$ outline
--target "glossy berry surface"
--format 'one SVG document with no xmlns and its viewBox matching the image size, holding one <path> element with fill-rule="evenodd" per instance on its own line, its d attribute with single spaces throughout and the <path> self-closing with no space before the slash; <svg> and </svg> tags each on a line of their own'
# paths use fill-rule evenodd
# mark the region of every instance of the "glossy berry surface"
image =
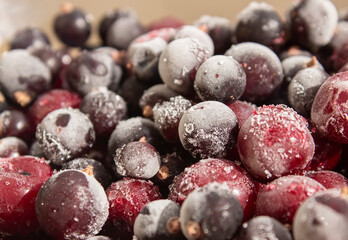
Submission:
<svg viewBox="0 0 348 240">
<path fill-rule="evenodd" d="M 15 137 L 6 137 L 0 139 L 0 158 L 11 157 L 17 157 L 23 155 L 28 155 L 29 150 L 27 145 L 24 141 L 19 138 Z"/>
<path fill-rule="evenodd" d="M 117 149 L 113 158 L 115 162 L 116 168 L 117 173 L 122 176 L 144 179 L 149 179 L 155 175 L 158 171 L 160 167 L 160 155 L 152 145 L 144 141 L 140 140 L 140 141 L 131 142 L 124 145 Z"/>
<path fill-rule="evenodd" d="M 154 239 L 183 240 L 185 239 L 181 232 L 179 220 L 180 206 L 176 203 L 170 200 L 164 199 L 156 200 L 149 203 L 143 208 L 135 220 L 134 227 L 134 235 L 138 240 L 145 239 Z"/>
<path fill-rule="evenodd" d="M 314 99 L 311 111 L 311 119 L 317 128 L 320 134 L 327 137 L 330 141 L 341 143 L 348 143 L 348 122 L 345 116 L 348 112 L 347 106 L 348 96 L 348 72 L 343 72 L 335 75 L 327 79 L 324 83 L 320 88 L 315 98 Z"/>
<path fill-rule="evenodd" d="M 127 116 L 127 107 L 126 103 L 122 97 L 111 91 L 105 88 L 100 88 L 89 93 L 84 97 L 79 108 L 83 113 L 87 115 L 93 124 L 95 131 L 97 136 L 107 137 L 111 135 L 112 132 L 120 121 L 125 119 Z"/>
<path fill-rule="evenodd" d="M 48 89 L 51 83 L 51 73 L 47 66 L 38 58 L 30 54 L 26 50 L 20 49 L 15 49 L 2 54 L 0 60 L 0 84 L 4 94 L 14 102 L 23 107 L 25 107 L 32 103 L 37 96 Z"/>
<path fill-rule="evenodd" d="M 339 191 L 333 191 L 329 190 L 314 195 L 306 200 L 299 208 L 295 215 L 292 232 L 293 232 L 294 239 L 298 240 L 313 239 L 321 239 L 325 240 L 332 239 L 334 240 L 345 239 L 348 233 L 346 222 L 348 218 L 348 201 L 346 195 L 345 195 Z"/>
<path fill-rule="evenodd" d="M 222 157 L 226 156 L 227 152 L 236 142 L 238 127 L 238 121 L 233 111 L 224 104 L 216 101 L 206 101 L 197 104 L 185 111 L 179 123 L 179 127 L 178 129 L 180 141 L 185 149 L 194 157 L 199 159 L 211 157 Z"/>
<path fill-rule="evenodd" d="M 198 239 L 218 239 L 216 240 L 232 239 L 241 225 L 243 218 L 243 211 L 240 203 L 230 190 L 227 184 L 215 183 L 211 183 L 197 189 L 190 193 L 183 203 L 180 210 L 180 222 L 182 230 L 186 238 L 191 240 Z"/>
<path fill-rule="evenodd" d="M 266 215 L 274 218 L 284 224 L 291 224 L 293 220 L 294 215 L 299 206 L 303 203 L 303 201 L 317 192 L 325 190 L 326 188 L 318 182 L 308 177 L 291 175 L 287 175 L 276 179 L 261 188 L 257 195 L 256 204 L 255 214 L 258 216 L 262 215 Z"/>
<path fill-rule="evenodd" d="M 117 231 L 116 234 L 118 236 L 128 236 L 122 239 L 130 239 L 133 233 L 133 228 L 135 219 L 143 208 L 150 202 L 157 200 L 162 198 L 158 190 L 158 187 L 154 186 L 152 182 L 148 181 L 130 178 L 125 178 L 121 180 L 113 183 L 112 183 L 106 191 L 106 192 L 110 206 L 109 213 L 110 211 L 109 219 L 113 224 Z"/>
<path fill-rule="evenodd" d="M 196 75 L 194 83 L 194 88 L 196 92 L 202 101 L 206 101 L 211 100 L 219 101 L 227 104 L 231 103 L 239 99 L 242 95 L 245 89 L 246 83 L 246 77 L 244 69 L 240 66 L 238 62 L 231 57 L 229 57 L 222 55 L 215 55 L 206 60 L 198 69 Z"/>
<path fill-rule="evenodd" d="M 289 230 L 281 223 L 275 219 L 271 217 L 267 216 L 257 216 L 244 223 L 243 224 L 235 240 L 243 240 L 266 239 L 270 239 L 275 238 L 281 240 L 291 240 L 293 239 Z"/>
<path fill-rule="evenodd" d="M 93 176 L 89 176 L 88 174 L 78 170 L 64 170 L 54 174 L 51 178 L 47 180 L 41 188 L 36 198 L 35 204 L 37 217 L 41 227 L 47 235 L 56 239 L 84 239 L 97 234 L 101 229 L 108 217 L 109 211 L 109 203 L 107 197 L 103 188 L 97 180 Z"/>
<path fill-rule="evenodd" d="M 54 110 L 71 107 L 72 108 L 79 108 L 82 98 L 76 93 L 68 90 L 60 89 L 53 89 L 42 94 L 38 96 L 38 97 L 34 102 L 28 109 L 29 117 L 35 129 L 38 124 L 39 124 L 46 115 Z"/>
<path fill-rule="evenodd" d="M 21 157 L 5 158 L 0 158 L 0 203 L 0 220 L 0 234 L 11 235 L 24 235 L 39 229 L 39 225 L 36 217 L 35 208 L 35 198 L 40 188 L 53 173 L 50 167 L 44 160 L 29 156 L 19 156 Z"/>
<path fill-rule="evenodd" d="M 80 157 L 92 147 L 95 141 L 95 132 L 92 124 L 88 117 L 78 110 L 70 108 L 62 108 L 49 113 L 38 126 L 36 130 L 36 138 L 47 158 L 55 164 L 60 165 L 74 158 Z"/>
<path fill-rule="evenodd" d="M 262 44 L 271 48 L 276 52 L 280 51 L 286 42 L 287 38 L 286 33 L 285 26 L 281 18 L 276 11 L 272 6 L 264 2 L 260 3 L 256 2 L 252 2 L 237 15 L 237 22 L 235 32 L 236 37 L 238 42 L 256 42 Z M 255 31 L 256 28 L 259 31 Z"/>
<path fill-rule="evenodd" d="M 182 204 L 183 202 L 191 192 L 197 188 L 213 182 L 226 183 L 236 198 L 240 201 L 244 214 L 244 220 L 250 219 L 254 212 L 254 206 L 256 197 L 255 186 L 250 177 L 245 170 L 231 161 L 222 159 L 203 159 L 189 167 L 188 167 L 174 179 L 173 183 L 170 187 L 170 192 L 168 198 Z"/>
<path fill-rule="evenodd" d="M 244 123 L 239 132 L 237 145 L 242 163 L 253 176 L 260 179 L 273 179 L 288 174 L 297 169 L 304 169 L 313 157 L 315 144 L 307 126 L 307 121 L 292 109 L 282 105 L 271 105 L 264 106 L 253 113 Z"/>
<path fill-rule="evenodd" d="M 67 4 L 67 9 L 63 9 L 63 12 L 58 14 L 54 20 L 54 30 L 56 34 L 60 41 L 61 41 L 68 46 L 74 47 L 81 46 L 86 42 L 90 35 L 91 31 L 91 26 L 90 21 L 82 10 L 78 9 L 73 9 L 73 6 L 68 6 Z"/>
<path fill-rule="evenodd" d="M 185 111 L 189 109 L 192 105 L 190 101 L 186 99 L 181 96 L 177 96 L 169 99 L 169 101 L 164 101 L 155 105 L 153 109 L 154 121 L 155 125 L 159 130 L 162 135 L 168 142 L 175 143 L 179 142 L 178 126 L 181 118 Z"/>
<path fill-rule="evenodd" d="M 45 32 L 38 28 L 32 28 L 28 27 L 17 31 L 12 38 L 11 43 L 10 41 L 11 49 L 25 49 L 32 46 L 36 47 L 40 47 L 50 45 L 50 42 Z"/>
<path fill-rule="evenodd" d="M 232 45 L 230 49 L 226 51 L 225 55 L 233 57 L 236 61 L 238 61 L 243 68 L 246 74 L 246 87 L 244 92 L 241 99 L 253 102 L 263 100 L 270 96 L 280 85 L 283 79 L 283 72 L 280 61 L 276 54 L 272 50 L 265 46 L 257 43 L 247 42 Z"/>
</svg>

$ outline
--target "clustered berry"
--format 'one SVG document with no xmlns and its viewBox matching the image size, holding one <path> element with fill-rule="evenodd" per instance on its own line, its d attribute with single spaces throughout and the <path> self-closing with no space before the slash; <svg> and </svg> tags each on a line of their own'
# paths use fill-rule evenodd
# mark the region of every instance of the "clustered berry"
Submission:
<svg viewBox="0 0 348 240">
<path fill-rule="evenodd" d="M 300 240 L 348 240 L 348 12 L 341 14 L 330 0 L 301 0 L 294 3 L 284 18 L 267 2 L 252 2 L 239 13 L 234 26 L 227 17 L 204 15 L 190 24 L 175 17 L 166 17 L 145 25 L 139 20 L 135 11 L 128 8 L 114 9 L 104 15 L 98 25 L 100 45 L 89 45 L 88 40 L 93 33 L 91 15 L 65 2 L 53 20 L 53 29 L 63 48 L 54 47 L 43 29 L 28 27 L 17 31 L 8 42 L 9 49 L 0 54 L 0 240 L 7 240 L 186 240 L 248 240 L 261 239 Z"/>
</svg>

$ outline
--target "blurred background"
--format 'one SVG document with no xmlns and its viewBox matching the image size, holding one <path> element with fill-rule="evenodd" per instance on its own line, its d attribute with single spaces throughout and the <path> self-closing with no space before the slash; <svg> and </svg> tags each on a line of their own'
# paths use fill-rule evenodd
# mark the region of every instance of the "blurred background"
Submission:
<svg viewBox="0 0 348 240">
<path fill-rule="evenodd" d="M 139 18 L 145 25 L 166 16 L 175 16 L 189 24 L 204 14 L 208 14 L 225 17 L 235 23 L 237 14 L 252 1 L 220 0 L 178 0 L 174 1 L 152 0 L 95 0 L 91 1 L 85 0 L 71 0 L 70 2 L 93 16 L 94 34 L 91 40 L 94 44 L 100 40 L 96 37 L 97 26 L 102 16 L 109 10 L 125 7 L 133 8 L 137 13 Z M 13 35 L 16 30 L 29 26 L 34 27 L 41 27 L 48 33 L 51 41 L 55 44 L 59 44 L 52 32 L 52 23 L 55 15 L 58 13 L 61 3 L 66 2 L 62 0 L 0 0 L 0 46 L 4 44 Z M 273 6 L 283 18 L 286 12 L 293 4 L 294 0 L 264 0 Z M 348 9 L 348 0 L 332 0 L 339 12 Z"/>
</svg>

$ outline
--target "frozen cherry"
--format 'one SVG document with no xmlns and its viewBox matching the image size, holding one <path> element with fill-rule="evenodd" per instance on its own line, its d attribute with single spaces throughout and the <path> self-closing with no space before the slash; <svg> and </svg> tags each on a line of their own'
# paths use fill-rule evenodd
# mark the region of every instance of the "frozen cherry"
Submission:
<svg viewBox="0 0 348 240">
<path fill-rule="evenodd" d="M 121 180 L 113 183 L 112 183 L 106 191 L 110 206 L 109 213 L 109 221 L 113 222 L 113 227 L 116 231 L 117 236 L 123 236 L 125 237 L 120 239 L 131 239 L 133 232 L 133 228 L 135 220 L 138 215 L 143 208 L 150 202 L 157 200 L 162 198 L 158 190 L 158 187 L 154 186 L 152 182 L 143 180 L 129 178 L 125 178 Z"/>
<path fill-rule="evenodd" d="M 348 187 L 348 179 L 342 175 L 336 172 L 328 170 L 323 170 L 321 171 L 312 171 L 305 173 L 305 176 L 309 177 L 317 181 L 322 184 L 325 188 L 330 189 L 336 189 L 341 190 L 343 186 Z"/>
<path fill-rule="evenodd" d="M 41 227 L 47 235 L 55 239 L 85 239 L 98 233 L 108 218 L 109 210 L 109 203 L 104 189 L 95 178 L 82 171 L 69 169 L 56 173 L 44 183 L 37 196 L 35 204 L 37 217 Z"/>
<path fill-rule="evenodd" d="M 0 209 L 0 234 L 11 235 L 24 235 L 39 229 L 39 224 L 36 217 L 35 208 L 35 198 L 40 188 L 53 173 L 49 165 L 44 160 L 29 156 L 19 156 L 21 157 L 5 158 L 0 158 Z"/>
<path fill-rule="evenodd" d="M 335 75 L 327 79 L 322 85 L 316 95 L 314 99 L 311 111 L 311 119 L 317 128 L 320 134 L 326 137 L 330 140 L 334 142 L 348 144 L 348 118 L 346 117 L 348 113 L 347 103 L 348 101 L 348 72 L 343 72 Z"/>
<path fill-rule="evenodd" d="M 237 100 L 237 101 L 234 102 L 228 105 L 229 108 L 232 109 L 236 116 L 238 120 L 239 126 L 240 129 L 241 127 L 249 116 L 252 115 L 253 112 L 257 110 L 257 106 L 251 103 L 250 102 Z"/>
<path fill-rule="evenodd" d="M 255 186 L 252 180 L 246 171 L 231 161 L 222 159 L 204 159 L 187 168 L 174 179 L 173 183 L 170 187 L 170 193 L 168 198 L 181 204 L 192 191 L 209 183 L 216 182 L 221 183 L 226 182 L 231 191 L 240 202 L 244 213 L 244 220 L 246 220 L 253 216 L 254 212 L 254 206 L 256 197 Z"/>
<path fill-rule="evenodd" d="M 256 203 L 256 209 L 255 213 L 257 216 L 262 215 L 266 215 L 272 217 L 276 219 L 284 224 L 291 224 L 293 220 L 294 215 L 299 206 L 309 197 L 316 193 L 316 192 L 325 190 L 326 188 L 318 182 L 311 178 L 302 176 L 288 175 L 276 179 L 261 188 L 257 196 Z"/>
<path fill-rule="evenodd" d="M 315 144 L 307 125 L 307 121 L 292 109 L 282 105 L 269 105 L 261 108 L 253 113 L 244 123 L 239 132 L 237 145 L 242 163 L 253 176 L 260 179 L 273 179 L 288 174 L 297 169 L 304 169 L 313 157 Z"/>
</svg>

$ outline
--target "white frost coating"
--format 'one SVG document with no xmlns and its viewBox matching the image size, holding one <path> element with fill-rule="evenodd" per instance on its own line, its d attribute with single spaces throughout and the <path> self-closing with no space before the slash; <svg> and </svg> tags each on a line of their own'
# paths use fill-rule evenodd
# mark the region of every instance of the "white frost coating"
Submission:
<svg viewBox="0 0 348 240">
<path fill-rule="evenodd" d="M 304 1 L 300 1 L 299 4 L 304 3 L 298 10 L 298 14 L 303 18 L 306 24 L 308 35 L 311 43 L 318 47 L 323 46 L 329 43 L 335 32 L 335 29 L 337 25 L 338 19 L 338 13 L 336 9 L 334 4 L 329 0 L 323 0 L 319 1 L 315 0 L 308 0 Z M 316 22 L 313 23 L 314 18 Z"/>
<path fill-rule="evenodd" d="M 257 11 L 261 10 L 266 11 L 274 11 L 274 7 L 269 4 L 265 2 L 257 2 L 253 1 L 236 16 L 238 22 L 240 21 L 246 23 L 249 21 L 253 20 L 255 19 L 255 15 L 254 12 Z"/>
<path fill-rule="evenodd" d="M 249 117 L 245 122 L 240 130 L 238 138 L 238 148 L 240 153 L 241 161 L 254 176 L 264 179 L 268 179 L 281 176 L 289 172 L 289 166 L 296 167 L 302 170 L 311 159 L 314 153 L 314 142 L 307 127 L 305 119 L 295 112 L 294 110 L 283 105 L 277 105 L 275 106 L 265 106 Z M 292 140 L 291 145 L 289 142 Z"/>
<path fill-rule="evenodd" d="M 171 41 L 163 51 L 160 56 L 158 67 L 159 73 L 161 78 L 166 85 L 180 94 L 187 95 L 192 91 L 192 87 L 193 83 L 190 77 L 190 72 L 197 70 L 200 64 L 205 60 L 212 55 L 212 52 L 203 44 L 197 39 L 193 38 L 179 38 Z M 186 74 L 183 77 L 183 69 Z"/>
<path fill-rule="evenodd" d="M 148 214 L 144 214 L 140 213 L 137 217 L 134 224 L 134 232 L 136 236 L 140 239 L 143 239 L 143 237 L 155 237 L 159 224 L 159 219 L 160 221 L 161 214 L 166 207 L 170 204 L 174 202 L 173 201 L 165 199 L 159 199 L 161 200 L 156 200 L 149 203 L 146 206 L 149 212 Z"/>
<path fill-rule="evenodd" d="M 174 39 L 187 38 L 187 37 L 194 38 L 198 39 L 204 46 L 208 48 L 209 52 L 213 54 L 214 52 L 214 44 L 210 36 L 206 33 L 197 27 L 192 25 L 185 25 L 178 29 L 175 35 L 174 34 Z"/>
<path fill-rule="evenodd" d="M 341 101 L 345 98 L 339 99 L 340 94 L 347 94 L 348 90 L 348 78 L 341 74 L 337 74 L 325 81 L 319 90 L 313 102 L 311 113 L 311 118 L 321 133 L 325 135 L 329 135 L 329 126 L 331 130 L 330 136 L 331 135 L 341 138 L 341 142 L 342 141 L 348 142 L 348 129 L 345 129 L 345 125 L 347 125 L 348 121 L 348 101 L 343 102 Z"/>
</svg>

